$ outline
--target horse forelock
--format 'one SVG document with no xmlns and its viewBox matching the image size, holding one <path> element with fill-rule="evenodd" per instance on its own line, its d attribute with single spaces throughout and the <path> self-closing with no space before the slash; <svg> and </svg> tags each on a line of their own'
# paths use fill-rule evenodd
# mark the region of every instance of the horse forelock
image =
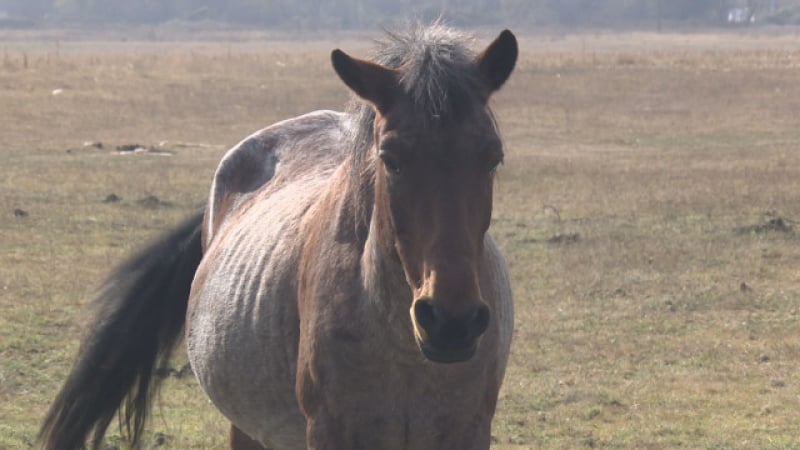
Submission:
<svg viewBox="0 0 800 450">
<path fill-rule="evenodd" d="M 401 73 L 400 84 L 411 103 L 412 113 L 424 118 L 421 125 L 434 125 L 461 118 L 472 108 L 484 108 L 481 92 L 483 82 L 474 63 L 476 55 L 467 45 L 473 40 L 469 36 L 435 22 L 432 26 L 417 25 L 403 31 L 389 31 L 384 39 L 376 41 L 378 45 L 373 59 L 376 63 L 392 69 L 399 69 Z M 373 107 L 356 98 L 349 109 L 356 114 L 359 143 L 371 143 L 375 115 Z"/>
</svg>

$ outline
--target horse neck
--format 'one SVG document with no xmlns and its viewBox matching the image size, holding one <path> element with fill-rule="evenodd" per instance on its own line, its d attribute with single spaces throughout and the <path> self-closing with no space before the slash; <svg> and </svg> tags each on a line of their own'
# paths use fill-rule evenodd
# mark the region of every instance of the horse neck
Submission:
<svg viewBox="0 0 800 450">
<path fill-rule="evenodd" d="M 386 245 L 381 245 L 378 232 L 379 227 L 386 226 L 378 223 L 374 206 L 375 198 L 375 149 L 370 145 L 358 143 L 371 138 L 372 134 L 371 129 L 364 128 L 354 134 L 355 146 L 353 150 L 353 158 L 347 162 L 348 182 L 346 198 L 341 207 L 349 210 L 340 216 L 353 218 L 356 240 L 361 246 L 361 275 L 365 306 L 374 319 L 371 323 L 379 327 L 380 334 L 389 339 L 411 358 L 419 358 L 419 351 L 414 340 L 410 314 L 412 294 L 398 256 L 394 249 L 385 249 Z"/>
<path fill-rule="evenodd" d="M 375 323 L 380 324 L 382 332 L 386 336 L 394 340 L 396 344 L 409 350 L 411 357 L 418 358 L 419 352 L 413 339 L 413 330 L 410 317 L 410 310 L 412 302 L 412 292 L 406 280 L 404 271 L 397 255 L 393 251 L 388 253 L 379 242 L 377 231 L 377 225 L 373 214 L 362 258 L 362 277 L 366 301 L 376 316 Z"/>
<path fill-rule="evenodd" d="M 403 314 L 407 314 L 411 306 L 412 294 L 400 262 L 395 252 L 388 254 L 378 240 L 377 227 L 374 219 L 370 223 L 370 231 L 364 249 L 362 268 L 363 272 L 366 291 L 369 295 L 369 299 L 378 309 L 394 313 L 394 309 L 401 309 Z"/>
</svg>

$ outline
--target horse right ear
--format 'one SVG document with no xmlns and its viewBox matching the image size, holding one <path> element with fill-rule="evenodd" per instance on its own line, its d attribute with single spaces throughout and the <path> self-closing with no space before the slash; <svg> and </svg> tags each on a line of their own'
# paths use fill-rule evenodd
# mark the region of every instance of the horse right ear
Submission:
<svg viewBox="0 0 800 450">
<path fill-rule="evenodd" d="M 342 81 L 358 96 L 374 105 L 378 111 L 385 112 L 391 105 L 393 99 L 399 87 L 399 73 L 392 69 L 367 61 L 354 58 L 337 49 L 331 53 L 331 60 L 334 69 Z"/>
</svg>

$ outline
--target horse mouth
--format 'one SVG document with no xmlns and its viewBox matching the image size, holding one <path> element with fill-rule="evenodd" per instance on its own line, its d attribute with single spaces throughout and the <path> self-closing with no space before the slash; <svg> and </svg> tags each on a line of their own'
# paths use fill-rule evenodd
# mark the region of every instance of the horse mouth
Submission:
<svg viewBox="0 0 800 450">
<path fill-rule="evenodd" d="M 433 362 L 447 364 L 463 362 L 470 360 L 476 352 L 477 348 L 477 343 L 472 343 L 472 344 L 462 348 L 452 349 L 453 348 L 445 349 L 439 348 L 426 341 L 419 343 L 420 350 L 427 359 Z"/>
</svg>

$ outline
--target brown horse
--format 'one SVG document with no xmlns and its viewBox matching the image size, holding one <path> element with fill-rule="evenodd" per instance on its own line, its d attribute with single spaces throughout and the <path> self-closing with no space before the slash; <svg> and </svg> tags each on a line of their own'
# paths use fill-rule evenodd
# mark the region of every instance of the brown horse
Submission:
<svg viewBox="0 0 800 450">
<path fill-rule="evenodd" d="M 320 111 L 281 122 L 250 136 L 225 154 L 216 173 L 205 215 L 197 215 L 116 270 L 100 294 L 98 315 L 69 377 L 46 417 L 40 437 L 46 449 L 75 449 L 90 443 L 96 449 L 119 408 L 133 446 L 141 437 L 150 400 L 157 385 L 152 374 L 169 356 L 184 326 L 191 365 L 203 390 L 232 423 L 232 449 L 488 449 L 492 419 L 508 356 L 513 326 L 512 296 L 505 262 L 489 234 L 495 169 L 504 157 L 501 142 L 487 102 L 511 74 L 517 57 L 517 42 L 506 30 L 481 53 L 472 54 L 455 31 L 436 25 L 388 35 L 374 63 L 353 58 L 338 50 L 332 53 L 333 68 L 359 99 L 350 113 Z"/>
</svg>

